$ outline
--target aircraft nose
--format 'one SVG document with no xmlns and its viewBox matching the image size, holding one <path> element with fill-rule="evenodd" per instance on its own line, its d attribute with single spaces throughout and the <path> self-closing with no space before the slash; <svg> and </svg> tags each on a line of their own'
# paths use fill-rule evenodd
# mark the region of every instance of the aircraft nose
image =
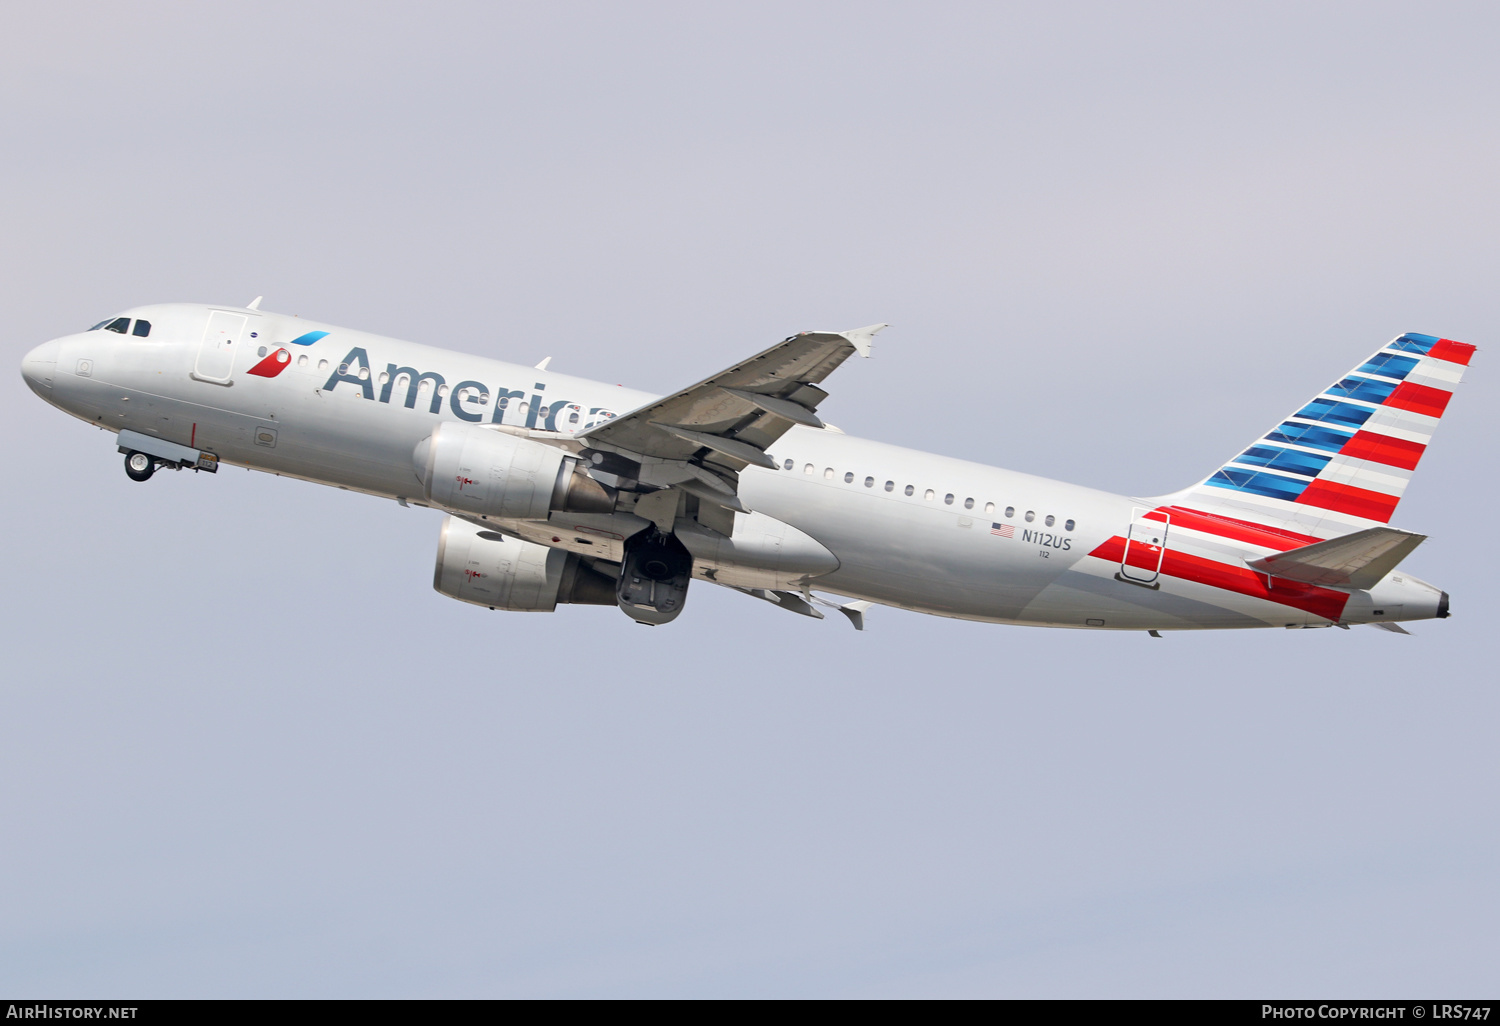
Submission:
<svg viewBox="0 0 1500 1026">
<path fill-rule="evenodd" d="M 51 393 L 60 344 L 55 340 L 43 344 L 33 349 L 23 358 L 21 366 L 22 376 L 31 389 L 44 397 Z"/>
</svg>

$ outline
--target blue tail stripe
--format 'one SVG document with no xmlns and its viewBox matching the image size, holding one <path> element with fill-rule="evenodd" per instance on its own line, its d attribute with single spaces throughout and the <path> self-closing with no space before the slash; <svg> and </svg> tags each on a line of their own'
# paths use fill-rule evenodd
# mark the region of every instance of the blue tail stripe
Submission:
<svg viewBox="0 0 1500 1026">
<path fill-rule="evenodd" d="M 1287 422 L 1270 432 L 1264 440 L 1272 442 L 1281 442 L 1320 449 L 1335 453 L 1339 452 L 1352 436 L 1346 432 L 1326 427 L 1291 423 Z"/>
<path fill-rule="evenodd" d="M 1213 475 L 1206 483 L 1211 486 L 1241 491 L 1294 502 L 1302 493 L 1309 483 L 1271 474 L 1225 468 Z"/>
<path fill-rule="evenodd" d="M 1381 405 L 1396 388 L 1395 384 L 1362 378 L 1347 377 L 1328 389 L 1326 394 L 1337 397 L 1345 397 Z"/>
<path fill-rule="evenodd" d="M 1295 415 L 1300 418 L 1317 421 L 1327 421 L 1359 427 L 1375 412 L 1368 408 L 1324 398 L 1316 398 Z"/>
<path fill-rule="evenodd" d="M 1316 477 L 1326 466 L 1333 457 L 1264 445 L 1253 446 L 1233 461 L 1237 464 L 1265 467 L 1289 473 L 1304 474 L 1310 477 Z"/>
<path fill-rule="evenodd" d="M 1374 374 L 1403 380 L 1420 362 L 1417 358 L 1403 356 L 1392 353 L 1380 353 L 1357 369 L 1358 373 Z"/>
<path fill-rule="evenodd" d="M 1424 355 L 1439 341 L 1438 337 L 1413 333 L 1407 333 L 1398 338 L 1389 348 L 1399 350 L 1419 353 Z"/>
</svg>

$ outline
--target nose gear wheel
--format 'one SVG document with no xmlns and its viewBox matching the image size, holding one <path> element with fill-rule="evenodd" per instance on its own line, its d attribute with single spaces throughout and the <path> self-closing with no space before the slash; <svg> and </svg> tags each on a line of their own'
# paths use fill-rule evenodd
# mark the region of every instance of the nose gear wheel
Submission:
<svg viewBox="0 0 1500 1026">
<path fill-rule="evenodd" d="M 157 462 L 154 458 L 144 453 L 133 451 L 126 454 L 124 462 L 126 474 L 134 481 L 143 482 L 151 478 L 156 470 Z"/>
</svg>

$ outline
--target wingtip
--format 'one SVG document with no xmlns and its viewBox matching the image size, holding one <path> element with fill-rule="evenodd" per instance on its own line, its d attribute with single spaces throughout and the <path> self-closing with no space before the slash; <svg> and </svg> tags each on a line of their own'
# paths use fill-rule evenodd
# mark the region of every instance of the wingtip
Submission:
<svg viewBox="0 0 1500 1026">
<path fill-rule="evenodd" d="M 873 336 L 890 325 L 885 323 L 879 323 L 839 333 L 854 345 L 857 352 L 861 357 L 868 358 L 871 354 Z"/>
</svg>

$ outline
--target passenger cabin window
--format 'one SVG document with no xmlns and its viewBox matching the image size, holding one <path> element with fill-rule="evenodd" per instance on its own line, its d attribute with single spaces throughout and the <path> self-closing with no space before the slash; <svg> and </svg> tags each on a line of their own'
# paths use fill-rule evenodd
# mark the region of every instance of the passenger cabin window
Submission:
<svg viewBox="0 0 1500 1026">
<path fill-rule="evenodd" d="M 832 480 L 835 476 L 835 472 L 834 468 L 826 467 L 823 475 L 825 479 Z"/>
<path fill-rule="evenodd" d="M 975 504 L 975 500 L 971 497 L 969 497 L 964 500 L 964 509 L 973 509 Z"/>
<path fill-rule="evenodd" d="M 1071 532 L 1075 529 L 1075 520 L 1070 519 L 1065 522 L 1064 526 L 1066 531 Z"/>
<path fill-rule="evenodd" d="M 783 470 L 789 471 L 793 469 L 794 465 L 794 461 L 791 459 L 786 459 L 783 465 Z"/>
<path fill-rule="evenodd" d="M 852 472 L 846 472 L 844 479 L 845 483 L 852 483 L 854 479 L 854 476 Z"/>
<path fill-rule="evenodd" d="M 905 486 L 904 493 L 908 496 L 912 496 L 914 493 L 914 486 L 909 484 L 910 485 Z"/>
<path fill-rule="evenodd" d="M 811 463 L 807 463 L 804 467 L 804 475 L 810 475 L 814 474 L 815 470 L 815 466 Z"/>
<path fill-rule="evenodd" d="M 865 488 L 869 488 L 873 487 L 875 480 L 873 477 L 866 477 L 864 484 Z"/>
<path fill-rule="evenodd" d="M 149 321 L 137 319 L 135 322 L 132 334 L 137 337 L 148 337 L 151 329 L 151 325 Z"/>
<path fill-rule="evenodd" d="M 1007 506 L 1004 512 L 1004 516 L 1007 518 L 1013 518 L 1015 514 L 1015 508 L 1012 506 Z"/>
<path fill-rule="evenodd" d="M 1052 515 L 1047 515 L 1044 522 L 1045 526 L 1052 527 L 1055 523 L 1055 517 Z"/>
<path fill-rule="evenodd" d="M 885 481 L 884 490 L 888 492 L 893 492 L 895 485 L 894 481 L 889 480 Z"/>
<path fill-rule="evenodd" d="M 954 503 L 955 497 L 953 493 L 946 493 L 944 500 L 945 504 L 951 505 Z"/>
<path fill-rule="evenodd" d="M 126 335 L 130 321 L 130 318 L 121 317 L 113 320 L 104 326 L 104 330 L 110 331 Z"/>
<path fill-rule="evenodd" d="M 927 489 L 924 494 L 924 500 L 930 502 L 935 499 L 935 491 L 932 489 Z"/>
<path fill-rule="evenodd" d="M 1035 511 L 1027 510 L 1024 516 L 1025 521 L 1029 523 L 1035 521 Z"/>
<path fill-rule="evenodd" d="M 985 514 L 994 514 L 996 507 L 993 502 L 987 502 L 985 505 L 983 510 Z"/>
</svg>

